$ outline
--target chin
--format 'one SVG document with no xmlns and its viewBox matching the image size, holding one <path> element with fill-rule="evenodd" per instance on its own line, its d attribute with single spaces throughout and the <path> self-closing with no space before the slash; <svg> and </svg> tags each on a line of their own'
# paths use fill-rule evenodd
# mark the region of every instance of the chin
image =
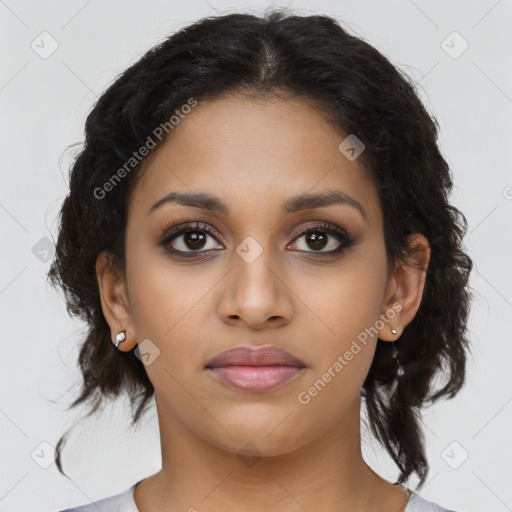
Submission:
<svg viewBox="0 0 512 512">
<path fill-rule="evenodd" d="M 241 457 L 272 457 L 289 454 L 304 446 L 313 440 L 310 436 L 301 435 L 298 431 L 290 432 L 290 429 L 284 424 L 282 416 L 275 420 L 265 423 L 265 427 L 261 428 L 254 424 L 247 424 L 243 426 L 239 424 L 232 426 L 226 423 L 223 424 L 226 430 L 216 431 L 219 436 L 213 437 L 209 437 L 208 441 L 218 448 Z M 293 438 L 293 433 L 297 436 Z M 233 434 L 231 437 L 229 433 Z"/>
</svg>

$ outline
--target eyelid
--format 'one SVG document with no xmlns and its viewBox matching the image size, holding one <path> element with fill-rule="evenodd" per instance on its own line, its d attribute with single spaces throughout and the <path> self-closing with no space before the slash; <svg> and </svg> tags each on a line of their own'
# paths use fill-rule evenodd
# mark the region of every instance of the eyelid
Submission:
<svg viewBox="0 0 512 512">
<path fill-rule="evenodd" d="M 206 233 L 218 242 L 221 241 L 224 243 L 222 236 L 213 228 L 209 226 L 206 222 L 200 221 L 193 221 L 189 222 L 183 222 L 164 230 L 165 232 L 159 245 L 168 245 L 173 238 L 181 236 L 188 232 L 201 231 Z M 201 252 L 199 251 L 189 251 L 192 252 Z M 182 252 L 181 250 L 176 252 Z"/>
<path fill-rule="evenodd" d="M 301 251 L 299 252 L 323 255 L 328 255 L 341 254 L 347 249 L 356 244 L 356 238 L 350 234 L 347 230 L 342 227 L 327 221 L 317 221 L 302 228 L 297 235 L 293 238 L 292 243 L 306 234 L 317 231 L 324 232 L 330 236 L 334 236 L 339 239 L 340 248 L 328 251 Z"/>
<path fill-rule="evenodd" d="M 340 232 L 338 233 L 348 235 L 348 233 L 345 229 L 330 222 L 326 221 L 315 221 L 301 228 L 297 234 L 296 234 L 294 240 L 298 237 L 315 229 L 329 231 Z"/>
<path fill-rule="evenodd" d="M 299 252 L 328 256 L 342 253 L 347 249 L 356 244 L 356 239 L 344 228 L 328 221 L 313 221 L 300 229 L 300 230 L 293 238 L 290 243 L 293 243 L 302 236 L 311 232 L 318 231 L 322 231 L 338 238 L 339 244 L 339 248 L 328 251 L 307 251 L 299 250 Z M 204 221 L 185 221 L 164 230 L 165 232 L 159 245 L 166 247 L 170 245 L 174 238 L 178 238 L 187 232 L 202 231 L 206 233 L 219 243 L 225 244 L 223 237 L 217 230 Z M 185 255 L 199 255 L 219 250 L 221 249 L 211 249 L 192 251 L 185 251 L 170 249 L 170 254 Z"/>
</svg>

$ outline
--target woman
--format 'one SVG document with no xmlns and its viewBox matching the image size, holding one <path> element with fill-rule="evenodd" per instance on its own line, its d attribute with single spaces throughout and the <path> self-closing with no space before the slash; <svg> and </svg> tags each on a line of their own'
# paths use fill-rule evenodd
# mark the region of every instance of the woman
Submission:
<svg viewBox="0 0 512 512">
<path fill-rule="evenodd" d="M 92 415 L 103 400 L 127 391 L 134 406 L 136 423 L 154 393 L 161 435 L 162 469 L 120 494 L 73 510 L 161 512 L 165 510 L 410 512 L 447 510 L 416 495 L 405 483 L 415 473 L 422 487 L 428 472 L 419 413 L 424 404 L 455 395 L 464 384 L 467 343 L 465 328 L 471 296 L 467 284 L 473 261 L 461 249 L 467 219 L 447 201 L 452 185 L 450 171 L 437 146 L 437 121 L 427 113 L 409 80 L 372 46 L 348 33 L 329 16 L 296 16 L 273 10 L 262 17 L 240 14 L 206 18 L 169 37 L 123 73 L 101 97 L 87 119 L 85 146 L 72 167 L 69 194 L 63 205 L 56 255 L 48 277 L 65 291 L 69 312 L 85 319 L 90 327 L 78 360 L 84 376 L 83 391 L 71 406 L 90 401 Z M 401 475 L 394 484 L 382 478 L 366 464 L 361 454 L 360 407 L 365 405 L 371 430 L 396 463 Z M 445 386 L 434 390 L 433 379 L 444 371 Z M 57 446 L 57 465 L 62 473 L 60 458 L 62 438 Z"/>
</svg>

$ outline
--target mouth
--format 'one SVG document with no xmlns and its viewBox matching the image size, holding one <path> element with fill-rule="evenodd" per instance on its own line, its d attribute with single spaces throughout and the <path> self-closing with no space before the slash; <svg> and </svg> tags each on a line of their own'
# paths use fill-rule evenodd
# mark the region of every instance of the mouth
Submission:
<svg viewBox="0 0 512 512">
<path fill-rule="evenodd" d="M 216 368 L 230 366 L 270 366 L 279 365 L 300 368 L 306 368 L 304 362 L 288 352 L 275 346 L 263 346 L 257 347 L 246 345 L 232 348 L 222 352 L 207 363 L 206 368 Z"/>
<path fill-rule="evenodd" d="M 232 388 L 249 392 L 259 393 L 269 391 L 295 379 L 306 369 L 306 365 L 299 359 L 288 352 L 273 346 L 264 346 L 256 348 L 252 346 L 238 346 L 223 352 L 208 362 L 205 368 L 220 382 Z"/>
</svg>

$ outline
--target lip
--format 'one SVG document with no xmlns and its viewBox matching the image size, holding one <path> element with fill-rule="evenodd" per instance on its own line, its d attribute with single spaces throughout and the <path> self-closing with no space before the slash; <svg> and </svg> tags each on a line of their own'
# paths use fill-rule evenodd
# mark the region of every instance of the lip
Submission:
<svg viewBox="0 0 512 512">
<path fill-rule="evenodd" d="M 291 366 L 277 365 L 269 366 L 230 366 L 211 368 L 207 369 L 216 379 L 234 388 L 248 392 L 259 393 L 269 391 L 281 386 L 290 381 L 298 377 L 305 369 Z"/>
<path fill-rule="evenodd" d="M 305 370 L 306 366 L 301 360 L 284 350 L 274 346 L 265 346 L 255 347 L 246 345 L 228 349 L 209 361 L 205 368 L 219 381 L 234 388 L 248 392 L 266 392 L 281 386 L 297 377 Z"/>
<path fill-rule="evenodd" d="M 267 366 L 280 365 L 298 368 L 304 368 L 306 365 L 299 359 L 290 353 L 282 349 L 275 346 L 267 345 L 257 347 L 246 345 L 242 345 L 225 350 L 212 359 L 207 363 L 206 368 L 216 368 L 230 366 Z"/>
</svg>

